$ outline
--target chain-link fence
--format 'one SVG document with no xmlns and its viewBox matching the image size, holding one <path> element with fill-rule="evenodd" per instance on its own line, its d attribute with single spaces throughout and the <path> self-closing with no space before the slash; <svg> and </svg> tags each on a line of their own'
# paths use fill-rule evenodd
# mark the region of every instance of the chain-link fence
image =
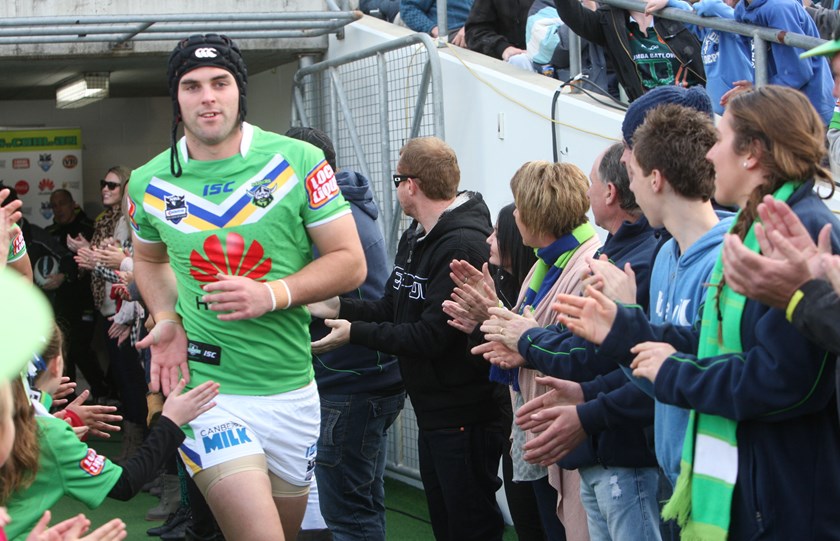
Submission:
<svg viewBox="0 0 840 541">
<path fill-rule="evenodd" d="M 295 74 L 293 124 L 320 128 L 328 134 L 335 144 L 338 169 L 352 169 L 367 176 L 382 212 L 381 221 L 390 255 L 394 255 L 399 235 L 406 225 L 397 200 L 391 177 L 395 170 L 401 146 L 409 139 L 421 136 L 444 137 L 442 95 L 439 60 L 435 46 L 426 34 L 414 34 L 340 58 L 302 68 Z"/>
<path fill-rule="evenodd" d="M 395 173 L 400 149 L 408 139 L 424 136 L 444 137 L 441 76 L 437 49 L 426 34 L 415 34 L 343 57 L 303 67 L 295 74 L 293 118 L 293 125 L 316 127 L 326 132 L 335 144 L 338 169 L 352 169 L 368 177 L 381 213 L 380 220 L 391 260 L 395 254 L 399 237 L 409 222 L 400 209 L 391 177 Z M 408 401 L 404 412 L 389 431 L 388 469 L 419 480 L 416 417 Z"/>
</svg>

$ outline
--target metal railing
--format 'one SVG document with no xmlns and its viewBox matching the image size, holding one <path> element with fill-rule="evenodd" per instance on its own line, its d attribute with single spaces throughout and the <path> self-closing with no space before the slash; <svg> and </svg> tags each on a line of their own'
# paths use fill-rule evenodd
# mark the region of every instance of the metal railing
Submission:
<svg viewBox="0 0 840 541">
<path fill-rule="evenodd" d="M 329 135 L 336 149 L 338 169 L 354 169 L 368 178 L 381 212 L 379 222 L 384 234 L 389 257 L 393 260 L 400 235 L 409 222 L 402 213 L 391 178 L 396 169 L 400 148 L 409 139 L 421 136 L 444 137 L 441 72 L 437 48 L 428 35 L 414 34 L 332 60 L 312 64 L 304 58 L 293 82 L 293 125 L 317 127 Z M 407 399 L 405 409 L 389 430 L 387 469 L 406 478 L 419 481 L 419 461 L 417 453 L 417 425 L 413 409 Z"/>
<path fill-rule="evenodd" d="M 674 8 L 668 8 L 656 12 L 655 16 L 741 35 L 751 38 L 754 46 L 755 82 L 757 86 L 765 85 L 768 81 L 767 70 L 768 57 L 766 43 L 773 43 L 805 49 L 809 49 L 824 43 L 823 39 L 796 33 L 787 32 L 777 29 L 747 24 L 733 20 L 716 17 L 702 17 L 692 12 Z M 639 0 L 598 0 L 604 4 L 625 9 L 644 12 L 646 3 Z"/>
<path fill-rule="evenodd" d="M 118 45 L 128 41 L 168 41 L 181 39 L 186 34 L 192 32 L 210 32 L 223 33 L 234 39 L 259 39 L 313 37 L 340 31 L 344 26 L 361 18 L 362 14 L 357 11 L 328 11 L 306 12 L 287 12 L 186 14 L 78 16 L 0 18 L 0 45 L 67 43 L 99 43 L 106 42 Z"/>
<path fill-rule="evenodd" d="M 752 39 L 755 53 L 755 85 L 760 86 L 768 83 L 767 71 L 768 57 L 766 43 L 773 43 L 805 49 L 813 48 L 825 42 L 823 39 L 796 33 L 787 32 L 777 29 L 741 23 L 734 20 L 717 17 L 703 17 L 692 12 L 674 8 L 666 8 L 656 12 L 655 16 L 741 35 Z M 570 72 L 576 75 L 581 73 L 581 49 L 579 36 L 570 31 Z M 598 0 L 599 2 L 611 6 L 636 11 L 645 12 L 646 3 L 640 0 Z M 437 0 L 438 21 L 445 21 L 447 5 L 447 0 Z"/>
<path fill-rule="evenodd" d="M 395 171 L 400 149 L 408 139 L 431 135 L 444 138 L 443 95 L 438 52 L 431 38 L 424 34 L 413 34 L 339 58 L 301 67 L 294 77 L 293 98 L 293 125 L 317 127 L 330 135 L 336 149 L 338 167 L 358 171 L 369 179 L 382 214 L 381 221 L 389 254 L 393 258 L 399 237 L 406 224 L 397 200 L 391 177 Z"/>
</svg>

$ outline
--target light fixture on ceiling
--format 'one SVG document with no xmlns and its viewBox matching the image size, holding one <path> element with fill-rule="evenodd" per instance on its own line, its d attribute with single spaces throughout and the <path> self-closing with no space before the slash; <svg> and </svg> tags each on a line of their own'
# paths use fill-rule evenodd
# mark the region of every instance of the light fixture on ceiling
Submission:
<svg viewBox="0 0 840 541">
<path fill-rule="evenodd" d="M 78 108 L 108 97 L 109 95 L 109 73 L 88 73 L 79 78 L 75 78 L 58 87 L 56 93 L 56 108 L 63 109 Z"/>
</svg>

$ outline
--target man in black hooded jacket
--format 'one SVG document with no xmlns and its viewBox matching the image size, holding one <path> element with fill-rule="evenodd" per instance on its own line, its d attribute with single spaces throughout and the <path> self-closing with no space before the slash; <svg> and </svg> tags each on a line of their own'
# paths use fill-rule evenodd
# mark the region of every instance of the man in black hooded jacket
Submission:
<svg viewBox="0 0 840 541">
<path fill-rule="evenodd" d="M 488 380 L 489 364 L 469 353 L 467 335 L 446 324 L 448 317 L 440 307 L 455 285 L 450 277 L 449 264 L 453 259 L 466 260 L 479 269 L 489 256 L 486 238 L 492 231 L 489 212 L 479 193 L 457 191 L 460 173 L 454 151 L 440 139 L 429 137 L 410 140 L 402 149 L 394 180 L 397 197 L 404 212 L 414 220 L 399 241 L 394 267 L 381 300 L 367 301 L 335 298 L 309 307 L 313 316 L 333 318 L 326 321 L 332 333 L 313 344 L 313 353 L 324 352 L 349 342 L 396 355 L 399 359 L 403 380 L 417 417 L 420 471 L 427 498 L 433 529 L 437 540 L 501 540 L 504 522 L 494 496 L 501 484 L 497 474 L 505 432 L 498 400 L 498 386 Z"/>
</svg>

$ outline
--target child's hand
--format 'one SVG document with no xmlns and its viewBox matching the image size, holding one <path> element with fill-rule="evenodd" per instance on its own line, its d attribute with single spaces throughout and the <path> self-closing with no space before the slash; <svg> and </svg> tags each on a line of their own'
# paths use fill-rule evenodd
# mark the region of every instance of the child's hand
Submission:
<svg viewBox="0 0 840 541">
<path fill-rule="evenodd" d="M 167 417 L 178 426 L 184 425 L 216 405 L 212 400 L 219 392 L 219 384 L 211 381 L 206 382 L 181 395 L 186 384 L 184 379 L 182 378 L 166 399 L 163 406 L 162 415 Z"/>
</svg>

